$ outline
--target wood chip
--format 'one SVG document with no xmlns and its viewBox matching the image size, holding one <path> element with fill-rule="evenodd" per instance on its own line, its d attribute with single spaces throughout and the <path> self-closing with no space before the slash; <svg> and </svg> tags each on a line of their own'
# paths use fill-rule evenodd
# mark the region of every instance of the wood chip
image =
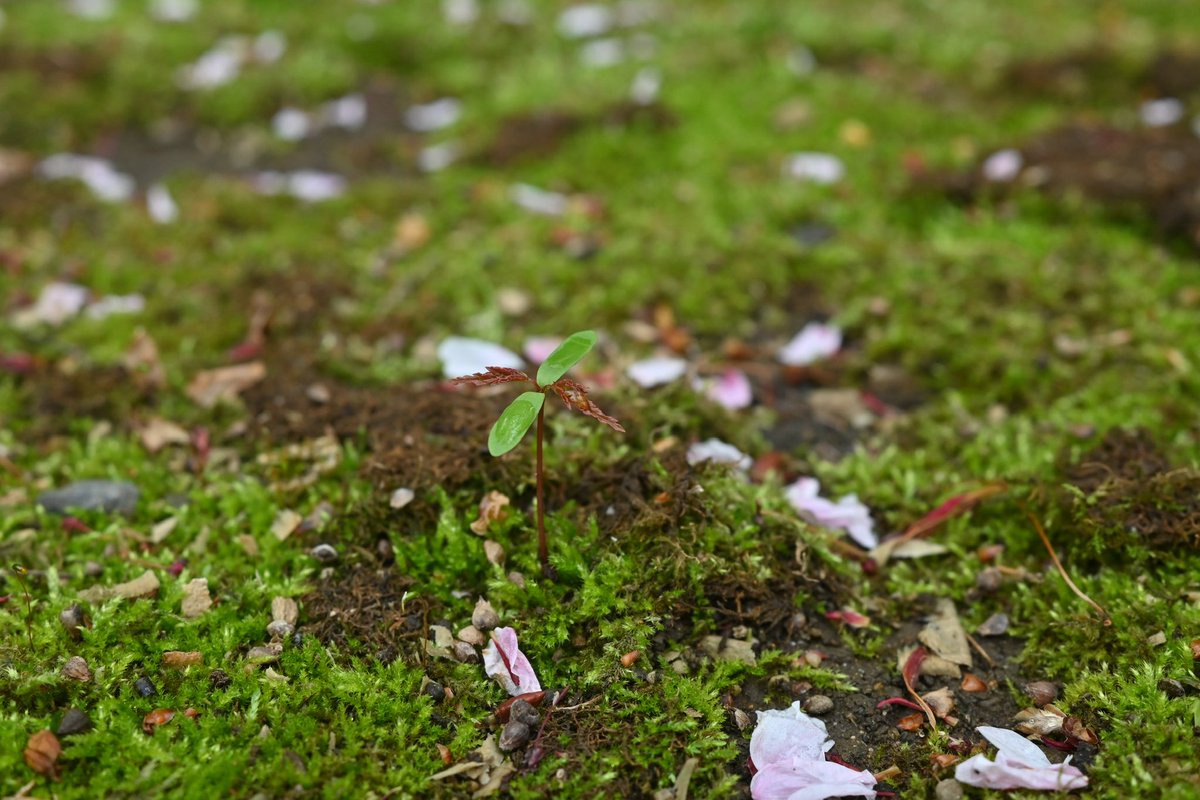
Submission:
<svg viewBox="0 0 1200 800">
<path fill-rule="evenodd" d="M 229 366 L 200 372 L 194 377 L 185 390 L 190 399 L 205 408 L 212 408 L 222 402 L 234 402 L 240 393 L 262 380 L 266 375 L 266 366 L 261 360 L 247 363 Z"/>
<path fill-rule="evenodd" d="M 147 570 L 139 577 L 127 582 L 110 586 L 94 586 L 79 592 L 77 597 L 90 603 L 99 604 L 115 597 L 121 597 L 127 599 L 134 599 L 154 595 L 160 587 L 159 578 L 151 571 Z"/>
<path fill-rule="evenodd" d="M 270 529 L 270 533 L 279 541 L 285 541 L 298 527 L 303 520 L 302 516 L 296 512 L 290 509 L 284 509 L 278 513 Z"/>
<path fill-rule="evenodd" d="M 208 581 L 204 578 L 198 578 L 190 581 L 183 586 L 183 597 L 181 609 L 182 616 L 189 619 L 193 619 L 201 616 L 211 608 L 212 602 L 209 592 Z"/>
</svg>

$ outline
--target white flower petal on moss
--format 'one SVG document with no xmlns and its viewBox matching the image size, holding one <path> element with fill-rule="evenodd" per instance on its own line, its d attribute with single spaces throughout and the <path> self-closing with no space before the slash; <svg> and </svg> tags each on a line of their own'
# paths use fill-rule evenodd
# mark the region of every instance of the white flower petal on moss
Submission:
<svg viewBox="0 0 1200 800">
<path fill-rule="evenodd" d="M 512 696 L 541 690 L 541 685 L 527 657 L 520 651 L 516 631 L 511 628 L 505 627 L 493 629 L 491 641 L 483 651 L 483 661 L 486 674 L 495 680 Z"/>
<path fill-rule="evenodd" d="M 878 545 L 878 539 L 873 529 L 873 522 L 868 508 L 854 494 L 846 495 L 835 502 L 819 496 L 820 484 L 815 478 L 804 477 L 785 488 L 785 495 L 789 502 L 800 514 L 816 524 L 833 529 L 845 530 L 860 546 L 869 549 Z"/>
<path fill-rule="evenodd" d="M 976 728 L 998 751 L 993 761 L 981 753 L 957 765 L 955 779 L 967 785 L 1000 790 L 1019 789 L 1068 791 L 1086 788 L 1089 780 L 1080 770 L 1069 763 L 1070 757 L 1060 764 L 1053 764 L 1039 747 L 1015 731 L 987 726 Z"/>
<path fill-rule="evenodd" d="M 441 342 L 437 349 L 437 356 L 442 365 L 444 375 L 448 378 L 453 378 L 480 372 L 491 366 L 519 369 L 525 365 L 518 355 L 498 344 L 483 340 L 466 337 L 451 336 Z"/>
<path fill-rule="evenodd" d="M 837 325 L 815 322 L 810 322 L 789 341 L 777 354 L 778 360 L 788 366 L 805 366 L 829 358 L 838 352 L 842 345 L 843 337 L 840 329 Z"/>
<path fill-rule="evenodd" d="M 737 448 L 719 439 L 712 438 L 696 443 L 689 447 L 686 458 L 690 465 L 694 465 L 707 462 L 729 465 L 741 471 L 748 471 L 753 463 L 752 459 Z"/>
<path fill-rule="evenodd" d="M 642 388 L 652 388 L 670 383 L 680 378 L 685 374 L 688 364 L 686 360 L 680 358 L 664 357 L 657 357 L 639 361 L 632 364 L 627 368 L 627 375 Z"/>
</svg>

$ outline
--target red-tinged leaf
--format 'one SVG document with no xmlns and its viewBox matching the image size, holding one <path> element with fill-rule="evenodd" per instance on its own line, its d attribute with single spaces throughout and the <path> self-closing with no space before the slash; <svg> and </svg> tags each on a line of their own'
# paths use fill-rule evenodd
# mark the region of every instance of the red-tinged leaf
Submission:
<svg viewBox="0 0 1200 800">
<path fill-rule="evenodd" d="M 0 371 L 6 372 L 15 375 L 27 375 L 33 372 L 38 368 L 39 360 L 31 354 L 21 353 L 8 354 L 0 355 Z"/>
<path fill-rule="evenodd" d="M 900 719 L 897 723 L 897 727 L 906 731 L 915 731 L 920 729 L 924 724 L 926 720 L 926 716 L 922 712 L 917 712 L 906 716 Z"/>
<path fill-rule="evenodd" d="M 1001 482 L 997 482 L 953 497 L 946 501 L 911 525 L 903 534 L 903 538 L 913 538 L 926 535 L 951 517 L 966 512 L 983 500 L 1006 489 L 1007 485 Z"/>
<path fill-rule="evenodd" d="M 931 760 L 937 769 L 945 769 L 957 763 L 962 759 L 958 756 L 950 753 L 941 753 L 931 755 Z"/>
<path fill-rule="evenodd" d="M 246 340 L 232 347 L 228 352 L 228 357 L 231 362 L 238 363 L 251 361 L 259 357 L 264 352 L 264 343 L 260 340 Z"/>
<path fill-rule="evenodd" d="M 922 647 L 917 647 L 910 655 L 905 663 L 902 673 L 906 688 L 911 692 L 919 675 L 921 666 L 924 660 L 927 656 L 927 651 Z"/>
<path fill-rule="evenodd" d="M 899 705 L 913 710 L 922 711 L 921 707 L 912 701 L 905 698 L 893 697 L 881 701 L 877 704 L 876 709 L 880 710 L 886 707 L 894 705 Z"/>
<path fill-rule="evenodd" d="M 0 598 L 0 604 L 8 603 L 11 599 L 11 595 L 2 595 Z"/>
<path fill-rule="evenodd" d="M 171 721 L 175 715 L 174 711 L 170 709 L 156 709 L 148 713 L 144 718 L 142 726 L 145 733 L 152 736 L 156 728 Z"/>
<path fill-rule="evenodd" d="M 196 719 L 200 716 L 200 712 L 199 712 L 194 708 L 189 707 L 183 712 L 184 716 L 190 719 Z"/>
<path fill-rule="evenodd" d="M 851 609 L 844 608 L 839 610 L 831 611 L 825 613 L 826 618 L 832 621 L 839 621 L 854 628 L 863 628 L 869 626 L 871 621 L 869 617 Z"/>
<path fill-rule="evenodd" d="M 523 371 L 511 368 L 490 366 L 485 371 L 455 378 L 450 380 L 451 384 L 457 385 L 486 386 L 525 381 L 532 382 L 531 378 Z"/>
<path fill-rule="evenodd" d="M 624 433 L 625 429 L 615 418 L 602 412 L 596 404 L 588 397 L 586 389 L 576 381 L 566 378 L 561 378 L 550 387 L 567 407 L 585 415 L 594 418 L 618 432 Z"/>
<path fill-rule="evenodd" d="M 180 558 L 175 560 L 172 564 L 168 566 L 167 571 L 173 576 L 178 577 L 187 566 L 188 560 L 184 558 Z"/>
<path fill-rule="evenodd" d="M 1077 748 L 1078 740 L 1069 737 L 1064 740 L 1059 740 L 1051 738 L 1047 736 L 1042 736 L 1039 741 L 1044 745 L 1065 752 L 1072 752 Z"/>
<path fill-rule="evenodd" d="M 62 527 L 64 531 L 71 533 L 86 533 L 92 530 L 90 527 L 76 517 L 72 516 L 67 516 L 62 519 Z"/>
<path fill-rule="evenodd" d="M 1099 745 L 1099 740 L 1095 733 L 1090 730 L 1078 717 L 1072 716 L 1068 716 L 1063 722 L 1062 728 L 1064 733 L 1069 737 L 1094 746 Z"/>
<path fill-rule="evenodd" d="M 524 700 L 534 707 L 539 706 L 543 701 L 545 697 L 545 690 L 529 692 L 514 696 L 506 700 L 498 706 L 495 712 L 496 718 L 502 722 L 507 722 L 511 712 L 511 707 L 514 702 L 518 700 Z M 497 648 L 500 653 L 502 658 L 507 666 L 507 657 L 497 644 Z"/>
</svg>

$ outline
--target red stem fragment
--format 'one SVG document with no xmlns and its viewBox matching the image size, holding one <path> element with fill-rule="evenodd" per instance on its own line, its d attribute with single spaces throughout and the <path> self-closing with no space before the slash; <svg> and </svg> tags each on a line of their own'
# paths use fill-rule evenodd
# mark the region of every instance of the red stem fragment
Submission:
<svg viewBox="0 0 1200 800">
<path fill-rule="evenodd" d="M 539 409 L 537 421 L 536 442 L 536 494 L 538 538 L 538 554 L 543 573 L 548 576 L 551 572 L 551 568 L 549 563 L 547 537 L 544 521 L 543 464 L 543 439 L 545 404 L 543 403 Z"/>
<path fill-rule="evenodd" d="M 524 693 L 510 698 L 501 703 L 494 712 L 497 719 L 502 722 L 507 722 L 511 713 L 511 706 L 518 700 L 524 700 L 532 706 L 537 707 L 543 702 L 546 694 L 544 690 Z"/>
<path fill-rule="evenodd" d="M 1079 597 L 1089 604 L 1101 614 L 1104 626 L 1111 626 L 1112 620 L 1108 613 L 1085 593 L 1077 587 L 1062 565 L 1053 548 L 1044 529 L 1037 518 L 1031 513 L 1027 512 L 1028 516 L 1057 569 L 1071 590 Z"/>
<path fill-rule="evenodd" d="M 936 508 L 910 525 L 899 538 L 903 540 L 908 540 L 928 534 L 951 517 L 968 511 L 984 499 L 1007 489 L 1007 483 L 997 482 L 955 496 L 945 501 Z"/>
<path fill-rule="evenodd" d="M 529 769 L 535 768 L 545 755 L 546 751 L 542 744 L 543 739 L 547 725 L 553 712 L 567 695 L 570 688 L 566 686 L 555 694 L 553 700 L 547 709 L 537 733 L 531 745 L 525 761 L 525 766 Z"/>
<path fill-rule="evenodd" d="M 884 699 L 877 704 L 876 709 L 879 710 L 892 705 L 900 705 L 918 711 L 923 711 L 921 706 L 907 699 L 898 697 Z"/>
<path fill-rule="evenodd" d="M 917 647 L 907 659 L 902 671 L 902 675 L 905 686 L 916 702 L 918 706 L 925 714 L 934 734 L 938 731 L 936 716 L 928 704 L 915 689 L 915 682 L 919 674 L 921 665 L 928 654 L 923 647 Z"/>
</svg>

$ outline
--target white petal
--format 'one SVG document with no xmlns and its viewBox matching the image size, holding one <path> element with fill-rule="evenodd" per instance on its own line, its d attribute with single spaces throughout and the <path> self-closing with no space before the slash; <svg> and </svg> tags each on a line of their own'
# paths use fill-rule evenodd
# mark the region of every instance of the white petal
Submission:
<svg viewBox="0 0 1200 800">
<path fill-rule="evenodd" d="M 454 98 L 442 98 L 431 102 L 410 107 L 404 114 L 404 123 L 410 129 L 417 132 L 430 132 L 442 129 L 450 126 L 457 122 L 461 114 L 461 102 Z"/>
<path fill-rule="evenodd" d="M 748 470 L 753 465 L 753 460 L 748 456 L 735 447 L 716 438 L 711 438 L 702 442 L 696 443 L 690 446 L 687 453 L 687 462 L 692 465 L 707 462 L 730 465 L 742 471 Z"/>
<path fill-rule="evenodd" d="M 836 325 L 810 322 L 777 353 L 780 362 L 789 366 L 804 366 L 827 358 L 837 353 L 842 344 L 842 332 Z"/>
<path fill-rule="evenodd" d="M 636 383 L 643 388 L 651 388 L 672 382 L 683 376 L 687 369 L 687 361 L 680 358 L 668 358 L 647 359 L 633 363 L 627 369 L 628 376 Z"/>
<path fill-rule="evenodd" d="M 519 369 L 524 365 L 522 359 L 511 351 L 497 344 L 482 340 L 464 337 L 452 336 L 442 341 L 437 348 L 437 355 L 442 364 L 444 377 L 452 378 L 480 372 L 491 366 Z"/>
<path fill-rule="evenodd" d="M 795 179 L 820 184 L 831 184 L 839 182 L 844 177 L 845 169 L 841 160 L 835 156 L 829 154 L 814 152 L 801 152 L 791 156 L 785 164 L 784 170 L 785 174 Z"/>
<path fill-rule="evenodd" d="M 560 14 L 557 25 L 561 35 L 570 38 L 583 38 L 602 35 L 610 30 L 615 22 L 613 13 L 608 7 L 597 3 L 590 3 L 569 7 Z"/>
<path fill-rule="evenodd" d="M 528 211 L 549 216 L 558 216 L 566 213 L 568 202 L 567 197 L 561 193 L 547 191 L 524 183 L 513 184 L 510 190 L 510 196 L 517 205 Z"/>
</svg>

